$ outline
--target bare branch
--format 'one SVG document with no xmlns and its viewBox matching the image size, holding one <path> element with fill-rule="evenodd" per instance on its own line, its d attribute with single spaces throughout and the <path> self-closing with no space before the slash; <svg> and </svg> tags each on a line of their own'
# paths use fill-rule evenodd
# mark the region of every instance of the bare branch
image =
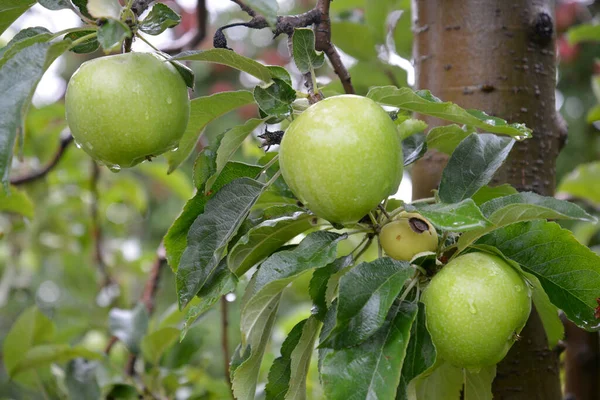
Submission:
<svg viewBox="0 0 600 400">
<path fill-rule="evenodd" d="M 325 52 L 325 53 L 332 65 L 335 72 L 341 81 L 344 88 L 345 92 L 351 94 L 355 93 L 354 89 L 352 85 L 350 75 L 342 62 L 339 54 L 334 46 L 331 42 L 331 26 L 329 12 L 330 0 L 318 0 L 315 9 L 319 11 L 321 15 L 320 22 L 315 28 L 315 46 L 316 50 Z"/>
<path fill-rule="evenodd" d="M 229 362 L 230 358 L 229 349 L 229 342 L 228 327 L 229 323 L 228 316 L 228 301 L 226 300 L 226 296 L 221 296 L 221 321 L 222 339 L 221 344 L 223 353 L 224 363 L 224 370 L 225 378 L 231 390 L 232 384 L 230 377 L 230 366 Z"/>
<path fill-rule="evenodd" d="M 192 50 L 202 42 L 206 38 L 208 22 L 208 13 L 206 7 L 206 0 L 197 0 L 196 11 L 196 29 L 183 35 L 168 47 L 162 50 L 166 53 L 173 55 L 186 50 Z"/>
<path fill-rule="evenodd" d="M 107 265 L 102 254 L 102 246 L 103 238 L 100 220 L 98 214 L 98 189 L 97 187 L 100 176 L 100 168 L 93 159 L 91 162 L 92 167 L 91 186 L 91 191 L 92 193 L 90 206 L 91 226 L 91 234 L 94 245 L 94 257 L 97 268 L 103 278 L 101 286 L 103 288 L 108 286 L 114 282 L 109 273 Z"/>
<path fill-rule="evenodd" d="M 244 3 L 242 0 L 231 0 L 235 3 L 245 12 L 249 15 L 249 16 L 254 17 L 257 15 L 255 11 Z"/>
<path fill-rule="evenodd" d="M 140 300 L 145 306 L 150 316 L 153 312 L 155 307 L 155 298 L 159 283 L 161 270 L 165 264 L 166 258 L 166 251 L 162 242 L 157 249 L 157 254 Z M 135 373 L 135 364 L 137 357 L 135 354 L 131 353 L 125 368 L 125 371 L 128 376 L 133 376 Z"/>
<path fill-rule="evenodd" d="M 56 153 L 52 159 L 44 168 L 39 171 L 21 177 L 17 177 L 10 180 L 11 184 L 16 186 L 35 181 L 44 177 L 56 166 L 64 154 L 67 148 L 71 143 L 74 139 L 70 133 L 61 138 L 59 148 Z"/>
</svg>

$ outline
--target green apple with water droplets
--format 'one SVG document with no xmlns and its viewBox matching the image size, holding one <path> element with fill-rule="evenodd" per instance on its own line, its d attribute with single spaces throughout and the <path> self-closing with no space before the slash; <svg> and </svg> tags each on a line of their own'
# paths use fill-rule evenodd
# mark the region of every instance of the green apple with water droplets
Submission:
<svg viewBox="0 0 600 400">
<path fill-rule="evenodd" d="M 182 77 L 171 64 L 155 54 L 147 53 L 128 53 L 99 58 L 83 63 L 70 79 L 66 94 L 66 118 L 72 134 L 78 145 L 97 161 L 106 165 L 113 170 L 134 166 L 146 159 L 150 159 L 176 147 L 186 128 L 190 110 L 190 103 L 186 85 Z"/>
<path fill-rule="evenodd" d="M 353 95 L 342 95 L 324 99 L 311 106 L 293 121 L 285 132 L 280 147 L 280 165 L 283 177 L 294 193 L 306 206 L 318 216 L 335 223 L 344 224 L 356 222 L 377 206 L 383 199 L 396 192 L 402 178 L 403 164 L 401 141 L 395 125 L 383 108 L 369 98 Z"/>
<path fill-rule="evenodd" d="M 486 366 L 495 365 L 503 359 L 525 324 L 531 311 L 531 301 L 529 287 L 521 275 L 505 261 L 499 257 L 481 252 L 476 252 L 458 256 L 439 271 L 433 278 L 424 292 L 422 300 L 426 307 L 426 316 L 427 326 L 439 357 L 456 366 L 476 370 Z"/>
</svg>

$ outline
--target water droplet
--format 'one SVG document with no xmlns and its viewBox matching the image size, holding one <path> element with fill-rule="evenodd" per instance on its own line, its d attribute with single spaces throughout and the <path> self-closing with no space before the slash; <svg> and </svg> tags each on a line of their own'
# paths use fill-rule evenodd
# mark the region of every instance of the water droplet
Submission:
<svg viewBox="0 0 600 400">
<path fill-rule="evenodd" d="M 469 300 L 469 310 L 472 314 L 476 314 L 477 313 L 477 309 L 476 309 L 473 299 Z"/>
<path fill-rule="evenodd" d="M 85 145 L 88 149 L 92 150 L 94 146 L 89 142 L 86 142 Z"/>
<path fill-rule="evenodd" d="M 116 173 L 118 173 L 121 169 L 120 165 L 116 164 L 111 164 L 113 165 L 107 165 L 107 166 L 111 172 Z"/>
<path fill-rule="evenodd" d="M 172 99 L 171 97 L 167 97 L 166 102 L 168 103 L 166 104 L 170 104 L 172 103 Z"/>
<path fill-rule="evenodd" d="M 74 139 L 74 143 L 77 148 L 80 149 L 82 148 L 81 144 L 75 140 Z"/>
<path fill-rule="evenodd" d="M 458 221 L 456 221 L 451 224 L 454 226 L 460 226 L 464 225 L 464 222 Z"/>
<path fill-rule="evenodd" d="M 515 285 L 515 290 L 518 292 L 522 291 L 522 287 L 519 285 Z"/>
<path fill-rule="evenodd" d="M 178 151 L 178 147 L 176 147 L 171 150 L 174 152 Z"/>
<path fill-rule="evenodd" d="M 145 119 L 148 120 L 149 118 L 149 114 L 147 110 L 145 113 Z"/>
</svg>

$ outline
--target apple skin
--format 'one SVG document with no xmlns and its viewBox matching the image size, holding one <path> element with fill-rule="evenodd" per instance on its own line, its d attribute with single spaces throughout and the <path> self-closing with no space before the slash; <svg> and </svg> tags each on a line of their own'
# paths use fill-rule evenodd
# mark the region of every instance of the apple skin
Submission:
<svg viewBox="0 0 600 400">
<path fill-rule="evenodd" d="M 427 326 L 438 354 L 441 358 L 456 366 L 476 370 L 482 367 L 495 365 L 503 359 L 528 319 L 531 309 L 530 291 L 526 283 L 519 273 L 499 257 L 485 253 L 476 252 L 459 256 L 444 267 L 433 278 L 423 294 L 422 301 L 425 305 Z"/>
<path fill-rule="evenodd" d="M 379 235 L 381 245 L 386 254 L 395 259 L 400 260 L 409 261 L 417 254 L 428 251 L 433 252 L 437 251 L 438 241 L 438 237 L 437 232 L 430 222 L 419 214 L 403 212 L 394 220 L 383 226 Z M 419 225 L 415 225 L 414 220 L 420 221 Z"/>
<path fill-rule="evenodd" d="M 306 206 L 318 216 L 332 222 L 343 224 L 356 222 L 379 204 L 383 199 L 397 191 L 403 173 L 403 160 L 400 139 L 395 125 L 386 112 L 375 102 L 367 98 L 354 95 L 342 95 L 325 99 L 311 106 L 292 122 L 283 137 L 280 147 L 280 165 L 283 177 L 294 193 Z"/>
<path fill-rule="evenodd" d="M 159 155 L 176 147 L 186 128 L 189 117 L 190 103 L 186 84 L 175 68 L 169 63 L 153 54 L 147 53 L 127 53 L 99 58 L 83 63 L 70 79 L 66 94 L 66 118 L 73 137 L 80 147 L 93 158 L 114 170 L 133 166 L 148 158 Z"/>
</svg>

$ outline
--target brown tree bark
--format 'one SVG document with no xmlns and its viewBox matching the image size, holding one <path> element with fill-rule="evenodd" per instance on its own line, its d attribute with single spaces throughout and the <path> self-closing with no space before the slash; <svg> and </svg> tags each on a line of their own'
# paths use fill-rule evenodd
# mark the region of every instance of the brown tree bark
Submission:
<svg viewBox="0 0 600 400">
<path fill-rule="evenodd" d="M 565 319 L 565 338 L 567 349 L 565 356 L 565 400 L 596 400 L 600 399 L 600 346 L 597 332 L 587 332 L 579 328 L 571 322 Z"/>
<path fill-rule="evenodd" d="M 555 52 L 554 13 L 552 0 L 413 0 L 414 55 L 417 87 L 430 90 L 444 101 L 452 101 L 466 108 L 477 108 L 513 122 L 522 122 L 533 129 L 534 138 L 517 144 L 503 167 L 494 178 L 494 183 L 510 183 L 521 191 L 532 191 L 545 195 L 552 195 L 555 187 L 555 161 L 564 138 L 555 114 Z M 534 310 L 518 341 L 513 347 L 504 361 L 499 364 L 493 387 L 494 399 L 559 400 L 561 396 L 557 355 L 548 349 L 546 336 L 538 314 Z M 443 154 L 431 152 L 413 167 L 413 198 L 430 197 L 432 189 L 437 188 L 447 157 Z M 427 118 L 430 127 L 441 124 L 437 119 Z"/>
</svg>

